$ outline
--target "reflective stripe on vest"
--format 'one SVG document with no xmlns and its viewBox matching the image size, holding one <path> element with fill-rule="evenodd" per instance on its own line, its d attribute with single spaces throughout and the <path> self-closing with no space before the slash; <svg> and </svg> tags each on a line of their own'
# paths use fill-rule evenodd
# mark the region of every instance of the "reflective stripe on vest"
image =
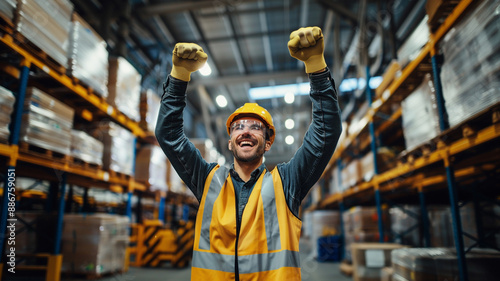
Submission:
<svg viewBox="0 0 500 281">
<path fill-rule="evenodd" d="M 213 206 L 229 173 L 228 169 L 220 169 L 216 170 L 212 180 L 208 191 L 206 196 L 200 235 L 199 248 L 206 250 L 210 250 L 210 226 L 212 218 Z"/>
<path fill-rule="evenodd" d="M 259 254 L 242 256 L 238 256 L 239 274 L 253 273 L 278 269 L 282 267 L 300 267 L 300 261 L 299 252 L 284 250 L 278 252 Z M 234 255 L 225 255 L 216 253 L 202 252 L 197 252 L 196 254 L 200 258 L 193 260 L 192 265 L 193 267 L 226 272 L 234 272 Z"/>
<path fill-rule="evenodd" d="M 280 250 L 281 248 L 280 234 L 278 218 L 276 207 L 276 202 L 275 198 L 273 181 L 271 173 L 266 173 L 261 190 L 261 194 L 263 202 L 264 211 L 265 227 L 267 240 L 268 250 L 271 251 L 276 250 Z"/>
</svg>

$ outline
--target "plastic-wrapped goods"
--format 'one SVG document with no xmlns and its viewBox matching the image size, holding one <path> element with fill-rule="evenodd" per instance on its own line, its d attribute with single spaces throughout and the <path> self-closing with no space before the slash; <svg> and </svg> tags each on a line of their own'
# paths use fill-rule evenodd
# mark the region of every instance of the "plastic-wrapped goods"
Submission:
<svg viewBox="0 0 500 281">
<path fill-rule="evenodd" d="M 161 102 L 160 98 L 153 90 L 149 89 L 141 93 L 140 106 L 140 115 L 141 117 L 140 124 L 142 128 L 150 132 L 154 132 L 156 127 L 157 120 L 159 112 Z"/>
<path fill-rule="evenodd" d="M 427 44 L 430 34 L 429 28 L 427 24 L 428 16 L 426 15 L 416 28 L 413 31 L 406 40 L 400 47 L 397 52 L 398 61 L 403 69 L 408 63 L 417 58 L 420 53 L 421 49 Z"/>
<path fill-rule="evenodd" d="M 464 121 L 488 107 L 500 102 L 500 12 L 500 0 L 485 0 L 477 7 L 474 12 L 462 20 L 452 29 L 442 41 L 442 49 L 445 60 L 441 70 L 441 77 L 444 99 L 450 125 L 452 127 Z"/>
<path fill-rule="evenodd" d="M 380 280 L 382 275 L 381 271 L 385 267 L 391 266 L 391 253 L 393 250 L 403 248 L 403 245 L 391 243 L 353 243 L 351 246 L 351 252 L 354 270 L 353 280 L 358 281 L 371 281 Z"/>
<path fill-rule="evenodd" d="M 434 87 L 430 74 L 426 74 L 420 86 L 415 89 L 407 98 L 402 101 L 402 114 L 403 132 L 405 139 L 407 150 L 411 150 L 423 143 L 439 135 L 440 131 L 439 122 L 439 117 Z"/>
<path fill-rule="evenodd" d="M 3 0 L 5 1 L 0 1 L 0 17 L 1 17 L 11 22 L 11 24 L 14 18 L 14 15 L 17 3 L 17 1 L 15 0 Z"/>
<path fill-rule="evenodd" d="M 420 246 L 421 237 L 420 232 L 419 224 L 420 220 L 420 210 L 419 206 L 405 205 L 400 208 L 393 207 L 389 209 L 392 233 L 394 233 L 394 242 L 401 244 L 413 246 Z"/>
<path fill-rule="evenodd" d="M 92 137 L 85 132 L 76 130 L 71 130 L 71 155 L 76 158 L 88 163 L 97 165 L 102 166 L 103 164 L 102 160 L 103 156 L 103 143 Z"/>
<path fill-rule="evenodd" d="M 103 169 L 125 174 L 130 175 L 134 175 L 135 151 L 135 136 L 130 131 L 111 121 L 106 121 L 98 124 L 98 125 L 92 132 L 92 136 L 102 142 L 104 146 L 103 157 Z"/>
<path fill-rule="evenodd" d="M 392 251 L 392 260 L 394 272 L 393 281 L 411 281 L 446 280 L 459 280 L 459 271 L 456 250 L 453 248 L 406 248 Z M 498 280 L 498 266 L 500 263 L 500 255 L 497 251 L 485 249 L 479 249 L 475 248 L 465 255 L 467 264 L 468 280 L 473 281 L 494 280 Z"/>
<path fill-rule="evenodd" d="M 345 190 L 355 185 L 359 182 L 361 181 L 362 177 L 360 167 L 360 161 L 357 159 L 352 159 L 341 171 L 341 173 L 342 189 Z"/>
<path fill-rule="evenodd" d="M 20 140 L 38 147 L 68 155 L 70 154 L 71 140 L 71 130 L 73 126 L 73 122 L 74 110 L 51 96 L 34 87 L 28 87 L 26 93 L 23 118 L 20 133 Z"/>
<path fill-rule="evenodd" d="M 454 245 L 453 233 L 451 221 L 451 214 L 449 206 L 439 206 L 430 206 L 427 208 L 428 212 L 430 227 L 429 232 L 430 230 L 431 246 L 434 247 L 453 247 Z"/>
<path fill-rule="evenodd" d="M 70 214 L 64 216 L 64 224 L 62 236 L 62 253 L 64 257 L 62 267 L 62 272 L 82 274 L 100 274 L 116 272 L 124 269 L 125 255 L 129 239 L 128 234 L 129 222 L 129 218 L 125 216 L 121 216 L 104 214 L 86 214 L 82 215 L 78 214 Z"/>
<path fill-rule="evenodd" d="M 0 142 L 7 142 L 10 135 L 9 126 L 11 119 L 11 115 L 13 111 L 14 104 L 16 99 L 12 92 L 0 86 Z"/>
<path fill-rule="evenodd" d="M 45 1 L 25 0 L 19 0 L 20 10 L 19 21 L 16 27 L 17 31 L 37 46 L 63 67 L 67 69 L 67 56 L 69 44 L 69 36 L 71 25 L 71 15 L 73 11 L 73 4 L 68 0 L 49 0 Z"/>
<path fill-rule="evenodd" d="M 92 88 L 95 93 L 100 95 L 105 98 L 109 95 L 107 87 L 108 81 L 108 54 L 106 42 L 92 29 L 88 23 L 75 13 L 73 13 L 70 37 L 70 43 L 68 55 L 69 61 L 69 75 L 78 79 Z"/>
<path fill-rule="evenodd" d="M 312 250 L 313 256 L 316 257 L 318 252 L 318 246 L 317 242 L 320 237 L 339 234 L 340 232 L 340 215 L 338 211 L 326 210 L 318 210 L 312 212 L 312 234 L 311 232 Z"/>
<path fill-rule="evenodd" d="M 136 162 L 135 179 L 139 181 L 146 182 L 150 185 L 150 190 L 153 191 L 159 190 L 162 191 L 167 191 L 167 159 L 164 153 L 160 147 L 155 145 L 148 145 L 141 148 L 137 154 L 136 158 Z"/>
<path fill-rule="evenodd" d="M 330 175 L 329 184 L 329 189 L 330 194 L 342 193 L 343 191 L 341 187 L 340 176 L 340 170 L 337 168 L 339 167 L 335 167 L 332 171 Z"/>
<path fill-rule="evenodd" d="M 141 91 L 141 81 L 142 77 L 134 67 L 123 57 L 119 57 L 115 58 L 109 58 L 108 94 L 108 102 L 113 106 L 133 120 L 140 122 L 139 106 Z"/>
</svg>

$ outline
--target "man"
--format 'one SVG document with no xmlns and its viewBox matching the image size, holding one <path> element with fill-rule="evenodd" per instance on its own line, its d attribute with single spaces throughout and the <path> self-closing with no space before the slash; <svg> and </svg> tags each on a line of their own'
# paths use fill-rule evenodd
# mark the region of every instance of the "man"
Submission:
<svg viewBox="0 0 500 281">
<path fill-rule="evenodd" d="M 227 131 L 229 135 L 228 148 L 234 156 L 234 162 L 230 169 L 206 162 L 185 135 L 183 129 L 182 112 L 186 104 L 185 93 L 190 74 L 203 66 L 208 57 L 198 45 L 189 43 L 178 43 L 173 52 L 173 68 L 164 86 L 164 92 L 156 130 L 157 139 L 178 174 L 200 202 L 196 223 L 191 280 L 301 280 L 299 258 L 299 243 L 301 224 L 298 214 L 301 202 L 311 188 L 320 177 L 332 155 L 341 132 L 340 113 L 334 84 L 325 62 L 323 54 L 324 48 L 323 36 L 319 27 L 307 27 L 292 32 L 288 44 L 291 56 L 304 62 L 311 84 L 311 98 L 313 106 L 313 120 L 304 138 L 303 144 L 289 162 L 281 164 L 269 172 L 262 162 L 264 153 L 270 149 L 275 139 L 275 130 L 272 118 L 267 110 L 254 103 L 247 103 L 230 115 L 227 121 Z"/>
</svg>

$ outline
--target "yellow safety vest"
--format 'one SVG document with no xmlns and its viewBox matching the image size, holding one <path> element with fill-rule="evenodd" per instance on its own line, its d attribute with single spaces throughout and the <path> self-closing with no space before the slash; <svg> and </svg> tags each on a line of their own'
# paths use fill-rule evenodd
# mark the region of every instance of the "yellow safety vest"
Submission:
<svg viewBox="0 0 500 281">
<path fill-rule="evenodd" d="M 287 205 L 279 172 L 275 169 L 270 172 L 264 171 L 256 182 L 242 216 L 239 238 L 237 235 L 237 217 L 234 187 L 227 168 L 216 166 L 210 173 L 206 180 L 203 194 L 197 215 L 191 277 L 191 281 L 210 280 L 235 280 L 235 263 L 237 258 L 240 281 L 255 280 L 301 280 L 299 249 L 299 241 L 302 222 L 290 211 Z"/>
</svg>

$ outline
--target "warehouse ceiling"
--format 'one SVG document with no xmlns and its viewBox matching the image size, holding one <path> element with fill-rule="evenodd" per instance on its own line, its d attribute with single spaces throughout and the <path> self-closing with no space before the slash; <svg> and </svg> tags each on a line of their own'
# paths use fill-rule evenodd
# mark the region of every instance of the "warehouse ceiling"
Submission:
<svg viewBox="0 0 500 281">
<path fill-rule="evenodd" d="M 233 158 L 228 154 L 225 121 L 232 111 L 246 102 L 257 102 L 269 110 L 273 117 L 277 132 L 276 142 L 266 156 L 266 162 L 269 166 L 288 161 L 299 146 L 311 119 L 311 105 L 307 95 L 296 95 L 293 103 L 287 104 L 282 96 L 266 96 L 262 99 L 255 99 L 249 96 L 249 90 L 256 87 L 275 86 L 308 82 L 302 64 L 290 57 L 287 47 L 290 32 L 304 26 L 318 26 L 322 28 L 325 38 L 325 58 L 337 81 L 351 77 L 366 77 L 366 64 L 371 66 L 371 75 L 380 75 L 385 65 L 396 56 L 396 49 L 423 17 L 425 0 L 404 1 L 400 0 L 387 1 L 359 0 L 351 1 L 305 0 L 201 0 L 197 1 L 145 0 L 114 1 L 106 0 L 72 0 L 78 13 L 89 22 L 100 35 L 107 41 L 110 54 L 124 56 L 143 74 L 143 88 L 151 88 L 161 95 L 162 85 L 171 68 L 171 53 L 176 42 L 193 42 L 199 44 L 209 56 L 208 63 L 213 73 L 207 76 L 193 74 L 188 90 L 188 108 L 185 121 L 187 135 L 192 138 L 210 138 L 218 149 L 230 162 Z M 345 108 L 344 119 L 354 112 L 364 95 L 359 92 L 341 92 L 341 108 Z M 215 100 L 222 95 L 228 103 L 225 107 L 220 107 Z M 290 117 L 296 125 L 293 129 L 287 129 L 284 124 Z M 293 144 L 285 144 L 285 138 L 290 135 L 296 140 Z"/>
</svg>

